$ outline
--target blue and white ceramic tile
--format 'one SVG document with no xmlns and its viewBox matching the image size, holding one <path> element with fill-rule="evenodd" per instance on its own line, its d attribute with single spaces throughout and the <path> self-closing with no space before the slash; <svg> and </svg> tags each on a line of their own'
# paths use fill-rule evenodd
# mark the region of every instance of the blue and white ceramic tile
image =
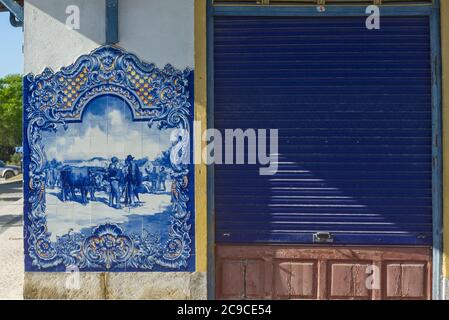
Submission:
<svg viewBox="0 0 449 320">
<path fill-rule="evenodd" d="M 25 224 L 25 263 L 27 271 L 66 271 L 75 267 L 82 271 L 194 271 L 194 175 L 193 166 L 182 159 L 193 158 L 191 134 L 193 115 L 193 70 L 179 71 L 168 65 L 162 70 L 143 62 L 135 56 L 115 47 L 106 46 L 79 58 L 76 63 L 55 73 L 48 68 L 40 75 L 26 75 L 24 82 Z"/>
</svg>

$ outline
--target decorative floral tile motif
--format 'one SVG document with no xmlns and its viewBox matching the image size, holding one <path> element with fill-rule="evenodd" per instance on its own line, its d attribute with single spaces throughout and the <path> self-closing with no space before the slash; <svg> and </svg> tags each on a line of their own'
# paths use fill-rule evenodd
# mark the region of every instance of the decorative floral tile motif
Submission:
<svg viewBox="0 0 449 320">
<path fill-rule="evenodd" d="M 169 65 L 162 69 L 139 60 L 136 56 L 116 47 L 104 46 L 80 58 L 72 65 L 57 72 L 47 69 L 40 75 L 27 75 L 24 79 L 24 206 L 25 262 L 26 271 L 65 271 L 74 267 L 82 271 L 194 271 L 194 166 L 184 159 L 193 159 L 192 141 L 193 101 L 193 70 L 180 71 Z"/>
</svg>

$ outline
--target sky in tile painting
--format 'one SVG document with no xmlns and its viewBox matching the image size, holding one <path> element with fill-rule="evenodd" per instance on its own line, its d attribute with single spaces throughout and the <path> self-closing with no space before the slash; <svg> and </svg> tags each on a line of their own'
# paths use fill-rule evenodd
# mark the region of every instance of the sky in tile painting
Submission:
<svg viewBox="0 0 449 320">
<path fill-rule="evenodd" d="M 129 153 L 137 159 L 146 158 L 153 160 L 171 147 L 171 130 L 166 129 L 161 130 L 154 126 L 150 127 L 144 122 L 133 122 L 130 109 L 122 99 L 112 96 L 104 96 L 95 99 L 89 103 L 83 114 L 83 121 L 79 123 L 71 123 L 66 130 L 60 127 L 56 133 L 48 132 L 43 133 L 47 160 L 55 159 L 59 161 L 75 160 L 108 159 L 115 156 L 123 161 Z"/>
<path fill-rule="evenodd" d="M 12 26 L 9 21 L 9 13 L 5 12 L 0 12 L 0 17 L 0 78 L 8 74 L 12 74 L 16 73 L 23 74 L 23 55 L 22 51 L 23 39 L 23 33 L 22 28 L 16 28 Z"/>
</svg>

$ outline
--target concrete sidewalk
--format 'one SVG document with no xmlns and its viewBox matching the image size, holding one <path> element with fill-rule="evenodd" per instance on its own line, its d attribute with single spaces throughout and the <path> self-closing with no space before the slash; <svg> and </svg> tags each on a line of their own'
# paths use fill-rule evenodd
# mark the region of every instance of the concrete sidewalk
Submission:
<svg viewBox="0 0 449 320">
<path fill-rule="evenodd" d="M 0 299 L 23 299 L 23 280 L 24 276 L 23 249 L 23 213 L 22 215 L 23 200 L 21 199 L 5 206 L 0 206 Z"/>
<path fill-rule="evenodd" d="M 20 174 L 10 179 L 6 180 L 4 178 L 0 178 L 0 184 L 4 184 L 17 182 L 21 182 L 23 179 L 23 174 Z"/>
</svg>

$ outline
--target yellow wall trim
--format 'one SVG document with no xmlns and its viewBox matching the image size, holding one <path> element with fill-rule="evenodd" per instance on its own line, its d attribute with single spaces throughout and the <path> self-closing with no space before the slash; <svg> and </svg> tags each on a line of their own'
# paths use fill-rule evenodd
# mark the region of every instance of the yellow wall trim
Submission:
<svg viewBox="0 0 449 320">
<path fill-rule="evenodd" d="M 195 0 L 194 8 L 195 20 L 195 93 L 194 99 L 195 101 L 195 121 L 199 121 L 203 130 L 207 128 L 207 42 L 206 44 L 207 10 L 206 1 L 202 0 Z M 195 212 L 196 210 L 195 225 L 196 253 L 196 272 L 207 272 L 207 232 L 208 228 L 207 223 L 207 166 L 204 164 L 195 164 Z M 199 150 L 198 146 L 194 146 L 194 150 Z M 195 135 L 203 133 L 201 132 L 194 132 Z M 207 142 L 202 142 L 202 148 Z M 195 139 L 195 142 L 200 139 Z"/>
</svg>

